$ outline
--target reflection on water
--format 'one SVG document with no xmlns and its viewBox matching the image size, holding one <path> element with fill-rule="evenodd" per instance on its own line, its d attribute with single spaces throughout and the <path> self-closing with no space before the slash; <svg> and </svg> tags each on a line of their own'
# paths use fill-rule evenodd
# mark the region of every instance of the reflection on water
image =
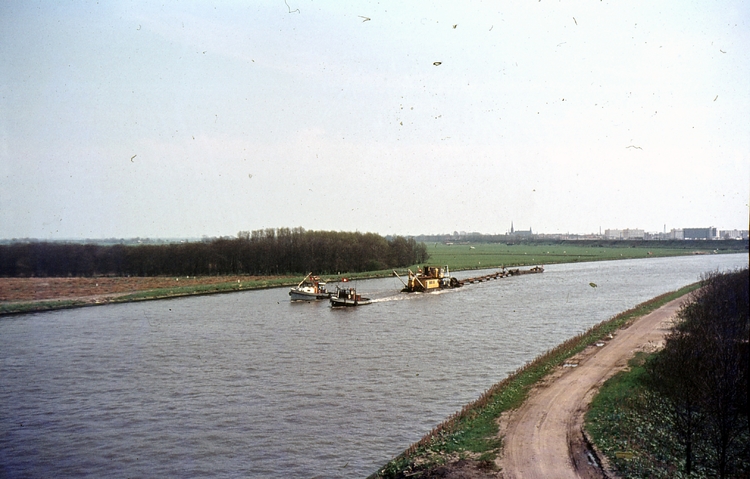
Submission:
<svg viewBox="0 0 750 479">
<path fill-rule="evenodd" d="M 132 477 L 136 476 L 325 478 L 366 477 L 444 419 L 511 372 L 551 347 L 599 322 L 652 297 L 695 281 L 705 271 L 746 266 L 747 254 L 635 260 L 548 266 L 543 274 L 507 278 L 437 293 L 402 295 L 397 278 L 357 281 L 357 289 L 376 301 L 361 308 L 331 309 L 326 302 L 290 304 L 286 289 L 280 289 L 98 307 L 0 318 L 0 476 L 47 476 Z M 457 277 L 477 276 L 478 272 L 458 272 Z"/>
</svg>

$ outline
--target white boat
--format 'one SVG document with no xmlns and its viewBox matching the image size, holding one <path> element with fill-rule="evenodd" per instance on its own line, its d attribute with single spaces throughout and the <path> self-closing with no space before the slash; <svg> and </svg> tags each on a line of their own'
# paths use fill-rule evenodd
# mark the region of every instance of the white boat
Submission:
<svg viewBox="0 0 750 479">
<path fill-rule="evenodd" d="M 325 289 L 326 282 L 320 282 L 320 278 L 309 273 L 296 287 L 290 288 L 289 294 L 291 298 L 291 301 L 312 301 L 329 298 L 332 294 Z"/>
</svg>

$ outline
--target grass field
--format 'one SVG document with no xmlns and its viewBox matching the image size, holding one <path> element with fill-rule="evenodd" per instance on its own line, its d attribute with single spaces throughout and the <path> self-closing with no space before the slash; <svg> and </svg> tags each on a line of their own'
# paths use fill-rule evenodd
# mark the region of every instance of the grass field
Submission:
<svg viewBox="0 0 750 479">
<path fill-rule="evenodd" d="M 712 250 L 696 250 L 680 248 L 665 248 L 652 245 L 634 247 L 627 244 L 620 246 L 609 246 L 562 244 L 520 244 L 510 245 L 499 243 L 456 244 L 431 243 L 426 246 L 430 256 L 428 263 L 432 265 L 447 265 L 453 270 L 475 269 L 508 266 L 528 266 L 577 262 L 687 255 L 696 252 L 711 254 Z"/>
</svg>

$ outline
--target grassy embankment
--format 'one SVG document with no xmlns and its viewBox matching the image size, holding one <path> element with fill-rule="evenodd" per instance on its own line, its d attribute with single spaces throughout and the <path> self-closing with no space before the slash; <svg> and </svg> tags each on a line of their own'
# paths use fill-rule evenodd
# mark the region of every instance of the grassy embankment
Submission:
<svg viewBox="0 0 750 479">
<path fill-rule="evenodd" d="M 621 372 L 606 381 L 594 399 L 585 417 L 585 428 L 592 442 L 616 474 L 621 477 L 667 479 L 688 477 L 698 479 L 718 477 L 715 467 L 716 455 L 711 453 L 716 439 L 710 435 L 696 435 L 693 446 L 693 470 L 689 476 L 685 472 L 685 446 L 675 432 L 672 412 L 662 401 L 654 400 L 655 393 L 649 385 L 648 363 L 655 355 L 639 352 L 629 362 L 629 369 Z M 737 438 L 737 442 L 748 441 L 746 434 Z M 748 477 L 739 471 L 738 475 L 731 474 L 726 477 Z M 744 471 L 748 468 L 748 457 L 744 456 Z M 742 465 L 743 459 L 735 458 Z"/>
<path fill-rule="evenodd" d="M 713 245 L 708 244 L 701 250 L 692 245 L 685 244 L 680 248 L 659 243 L 638 244 L 623 242 L 609 244 L 576 242 L 577 243 L 523 243 L 511 245 L 499 243 L 452 244 L 433 243 L 427 245 L 430 257 L 427 263 L 431 265 L 448 265 L 453 271 L 474 269 L 542 265 L 561 263 L 687 255 L 697 252 L 711 253 Z M 291 286 L 302 280 L 302 275 L 262 279 L 252 279 L 222 283 L 205 284 L 134 291 L 124 294 L 110 295 L 100 302 L 90 299 L 56 299 L 0 303 L 0 315 L 88 306 L 105 303 L 117 303 L 197 295 Z M 324 275 L 323 279 L 332 282 L 340 281 L 343 276 L 354 279 L 378 278 L 392 276 L 392 269 L 341 275 Z M 400 274 L 405 274 L 408 268 L 398 269 Z M 410 269 L 414 271 L 421 265 L 412 265 Z M 724 250 L 729 253 L 738 251 Z"/>
<path fill-rule="evenodd" d="M 621 372 L 606 381 L 592 401 L 591 407 L 585 417 L 585 429 L 600 452 L 620 473 L 630 477 L 675 477 L 679 472 L 675 467 L 663 468 L 664 463 L 682 466 L 684 458 L 679 456 L 680 445 L 652 420 L 643 413 L 644 407 L 642 403 L 649 394 L 649 388 L 644 382 L 647 375 L 645 364 L 652 355 L 640 351 L 628 363 L 629 369 Z M 700 473 L 694 477 L 706 477 Z"/>
<path fill-rule="evenodd" d="M 370 479 L 402 477 L 407 474 L 431 468 L 456 458 L 471 458 L 486 463 L 487 467 L 492 467 L 500 447 L 497 420 L 503 412 L 517 408 L 523 403 L 532 387 L 566 360 L 603 338 L 663 305 L 696 289 L 700 285 L 696 283 L 654 298 L 597 325 L 540 356 L 489 389 L 478 399 L 453 415 L 374 474 Z"/>
</svg>

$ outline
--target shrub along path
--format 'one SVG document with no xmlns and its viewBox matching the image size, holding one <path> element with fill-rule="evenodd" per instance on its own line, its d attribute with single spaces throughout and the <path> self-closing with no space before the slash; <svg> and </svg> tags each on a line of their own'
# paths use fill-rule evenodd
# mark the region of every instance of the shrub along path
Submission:
<svg viewBox="0 0 750 479">
<path fill-rule="evenodd" d="M 571 359 L 532 390 L 523 405 L 502 419 L 501 433 L 504 437 L 503 451 L 497 463 L 505 479 L 580 478 L 599 478 L 604 476 L 598 465 L 592 464 L 583 434 L 583 416 L 596 391 L 609 378 L 626 367 L 629 359 L 639 350 L 653 351 L 659 346 L 672 324 L 672 319 L 682 303 L 688 299 L 683 296 L 640 318 L 627 328 L 619 330 L 611 339 L 593 345 Z"/>
</svg>

